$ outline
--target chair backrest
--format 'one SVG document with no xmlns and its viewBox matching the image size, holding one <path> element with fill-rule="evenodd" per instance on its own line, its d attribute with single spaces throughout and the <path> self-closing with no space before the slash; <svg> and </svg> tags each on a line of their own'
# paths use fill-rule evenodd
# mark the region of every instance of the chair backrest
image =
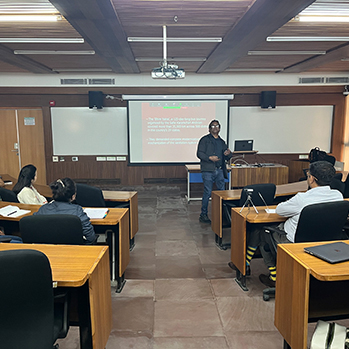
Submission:
<svg viewBox="0 0 349 349">
<path fill-rule="evenodd" d="M 343 233 L 343 228 L 347 220 L 349 209 L 349 201 L 335 201 L 333 202 L 321 203 L 309 205 L 303 208 L 301 212 L 295 236 L 295 242 L 307 242 L 326 241 L 347 239 L 347 236 Z"/>
<path fill-rule="evenodd" d="M 340 180 L 336 178 L 333 178 L 330 184 L 331 189 L 336 189 L 342 193 L 344 197 L 345 189 L 345 183 Z"/>
<path fill-rule="evenodd" d="M 36 215 L 23 217 L 19 222 L 19 226 L 22 239 L 24 243 L 36 243 L 57 244 L 80 245 L 84 244 L 81 221 L 80 218 L 74 215 L 58 214 L 52 215 Z"/>
<path fill-rule="evenodd" d="M 18 203 L 17 195 L 11 190 L 6 189 L 4 188 L 0 188 L 0 196 L 2 200 L 3 201 L 14 202 Z"/>
<path fill-rule="evenodd" d="M 240 199 L 239 206 L 242 207 L 246 201 L 247 197 L 247 195 L 244 189 L 253 189 L 252 198 L 252 200 L 255 206 L 265 206 L 265 204 L 261 198 L 259 194 L 260 193 L 267 205 L 269 205 L 273 204 L 276 188 L 275 184 L 270 183 L 267 183 L 263 184 L 256 184 L 245 186 L 242 191 Z"/>
<path fill-rule="evenodd" d="M 1 300 L 0 323 L 0 342 L 2 348 L 26 348 L 47 349 L 53 347 L 54 335 L 54 315 L 53 296 L 51 267 L 47 257 L 41 252 L 33 250 L 9 250 L 7 251 L 0 251 L 0 296 Z"/>
<path fill-rule="evenodd" d="M 84 207 L 106 207 L 102 191 L 99 188 L 91 186 L 84 184 L 77 183 L 76 186 L 77 190 L 76 197 L 76 203 Z"/>
<path fill-rule="evenodd" d="M 349 198 L 349 174 L 346 178 L 345 182 L 343 183 L 345 183 L 344 198 Z"/>
</svg>

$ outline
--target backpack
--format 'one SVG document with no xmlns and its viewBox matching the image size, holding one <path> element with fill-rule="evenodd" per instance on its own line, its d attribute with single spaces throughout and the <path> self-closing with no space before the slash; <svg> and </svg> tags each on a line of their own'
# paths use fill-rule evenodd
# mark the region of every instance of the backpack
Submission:
<svg viewBox="0 0 349 349">
<path fill-rule="evenodd" d="M 309 162 L 312 163 L 318 161 L 326 161 L 327 152 L 320 150 L 320 148 L 318 147 L 314 147 L 316 148 L 311 149 L 308 156 Z"/>
</svg>

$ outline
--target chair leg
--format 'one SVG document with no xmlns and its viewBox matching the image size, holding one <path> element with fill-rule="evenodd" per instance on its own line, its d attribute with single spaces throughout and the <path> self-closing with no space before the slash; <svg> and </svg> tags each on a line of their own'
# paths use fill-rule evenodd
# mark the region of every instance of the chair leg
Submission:
<svg viewBox="0 0 349 349">
<path fill-rule="evenodd" d="M 223 239 L 216 234 L 215 235 L 215 242 L 217 247 L 221 250 L 226 250 L 231 247 L 231 243 L 223 244 Z"/>
<path fill-rule="evenodd" d="M 131 252 L 134 248 L 135 246 L 135 238 L 134 238 L 130 239 L 129 245 L 130 245 L 129 251 L 130 250 Z"/>
<path fill-rule="evenodd" d="M 236 270 L 236 276 L 235 280 L 240 287 L 243 291 L 248 291 L 248 289 L 246 285 L 246 275 L 244 275 L 238 270 Z"/>
<path fill-rule="evenodd" d="M 125 278 L 125 274 L 124 273 L 121 277 L 119 276 L 116 277 L 117 285 L 116 289 L 116 293 L 120 293 L 122 290 L 126 282 Z"/>
</svg>

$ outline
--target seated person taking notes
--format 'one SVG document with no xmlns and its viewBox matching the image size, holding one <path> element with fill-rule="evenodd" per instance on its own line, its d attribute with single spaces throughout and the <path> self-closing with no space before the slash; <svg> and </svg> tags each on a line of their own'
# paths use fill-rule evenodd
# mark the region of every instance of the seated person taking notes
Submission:
<svg viewBox="0 0 349 349">
<path fill-rule="evenodd" d="M 47 199 L 43 196 L 39 194 L 37 190 L 33 186 L 37 178 L 37 168 L 33 165 L 29 164 L 29 165 L 24 166 L 21 170 L 19 174 L 18 180 L 14 187 L 13 186 L 13 191 L 17 196 L 19 202 L 25 204 L 33 204 L 42 205 L 47 203 Z"/>
<path fill-rule="evenodd" d="M 332 164 L 326 161 L 318 161 L 311 164 L 307 175 L 307 180 L 309 188 L 307 192 L 301 192 L 285 202 L 279 204 L 276 208 L 276 213 L 281 216 L 289 217 L 285 222 L 278 225 L 279 229 L 285 232 L 285 234 L 281 234 L 277 232 L 271 232 L 276 243 L 293 243 L 301 211 L 305 207 L 312 204 L 343 200 L 342 194 L 337 190 L 330 188 L 330 183 L 336 172 Z M 264 245 L 269 243 L 270 235 L 262 230 L 257 228 L 249 233 L 248 243 L 246 256 L 247 256 L 246 264 L 249 267 L 250 262 L 258 246 L 259 246 L 265 263 L 269 270 L 269 276 L 262 274 L 259 277 L 260 281 L 267 286 L 274 287 L 276 279 L 276 261 L 272 253 L 268 250 L 264 250 Z M 234 267 L 230 261 L 229 266 Z"/>
<path fill-rule="evenodd" d="M 75 200 L 76 194 L 76 186 L 74 182 L 69 178 L 62 178 L 64 179 L 59 179 L 54 182 L 50 184 L 53 196 L 53 201 L 42 206 L 34 215 L 57 214 L 69 214 L 78 216 L 80 219 L 82 224 L 83 236 L 86 244 L 93 244 L 96 240 L 96 236 L 92 225 L 88 217 L 80 205 L 74 204 L 71 202 Z"/>
</svg>

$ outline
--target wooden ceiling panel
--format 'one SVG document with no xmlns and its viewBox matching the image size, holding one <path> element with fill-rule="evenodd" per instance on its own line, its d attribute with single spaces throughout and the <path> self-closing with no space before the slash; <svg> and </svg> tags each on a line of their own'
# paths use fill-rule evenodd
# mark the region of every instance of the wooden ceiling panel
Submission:
<svg viewBox="0 0 349 349">
<path fill-rule="evenodd" d="M 53 38 L 84 38 L 86 44 L 0 44 L 0 71 L 27 71 L 35 73 L 50 73 L 54 69 L 79 69 L 108 68 L 117 73 L 131 73 L 148 72 L 160 62 L 136 62 L 137 58 L 151 58 L 162 59 L 163 53 L 162 43 L 129 43 L 126 37 L 162 37 L 162 26 L 167 25 L 167 38 L 210 37 L 219 37 L 224 40 L 220 43 L 168 43 L 168 58 L 175 57 L 174 62 L 188 73 L 221 73 L 229 69 L 239 69 L 284 68 L 284 72 L 322 72 L 327 69 L 331 72 L 348 71 L 348 63 L 339 60 L 349 57 L 348 42 L 266 42 L 266 36 L 349 36 L 349 25 L 345 24 L 306 23 L 292 20 L 300 11 L 315 2 L 314 0 L 216 0 L 41 0 L 21 0 L 22 6 L 35 6 L 49 1 L 63 17 L 61 21 L 49 23 L 10 23 L 0 22 L 0 37 Z M 12 50 L 44 50 L 63 51 L 94 50 L 97 54 L 88 56 L 82 55 L 14 55 Z M 285 51 L 327 51 L 326 55 L 316 56 L 298 55 L 248 56 L 250 50 Z M 185 58 L 207 58 L 206 62 L 187 62 Z M 8 2 L 0 0 L 0 13 Z M 349 0 L 340 0 L 341 6 L 349 5 Z"/>
</svg>

